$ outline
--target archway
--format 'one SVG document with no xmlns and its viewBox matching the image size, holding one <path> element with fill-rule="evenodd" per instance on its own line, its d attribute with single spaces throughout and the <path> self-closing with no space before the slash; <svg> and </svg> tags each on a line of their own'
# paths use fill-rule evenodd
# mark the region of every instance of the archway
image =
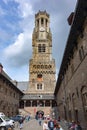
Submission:
<svg viewBox="0 0 87 130">
<path fill-rule="evenodd" d="M 44 112 L 42 110 L 38 110 L 36 113 L 36 117 L 35 118 L 37 119 L 41 117 L 43 120 L 44 116 Z"/>
</svg>

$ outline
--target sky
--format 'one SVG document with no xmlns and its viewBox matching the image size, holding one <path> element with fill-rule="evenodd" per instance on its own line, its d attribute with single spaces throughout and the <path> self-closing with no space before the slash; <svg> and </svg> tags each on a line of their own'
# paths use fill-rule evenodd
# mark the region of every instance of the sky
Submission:
<svg viewBox="0 0 87 130">
<path fill-rule="evenodd" d="M 67 41 L 70 29 L 70 27 L 68 24 L 67 19 L 71 13 L 75 11 L 77 0 L 0 0 L 0 62 L 3 66 L 4 71 L 10 76 L 12 80 L 23 81 L 28 81 L 29 79 L 29 61 L 32 57 L 32 35 L 35 24 L 35 14 L 38 13 L 39 10 L 44 11 L 46 10 L 47 12 L 50 16 L 50 26 L 52 34 L 52 56 L 55 60 L 56 66 L 56 79 L 58 76 L 58 74 L 62 60 L 64 51 Z"/>
</svg>

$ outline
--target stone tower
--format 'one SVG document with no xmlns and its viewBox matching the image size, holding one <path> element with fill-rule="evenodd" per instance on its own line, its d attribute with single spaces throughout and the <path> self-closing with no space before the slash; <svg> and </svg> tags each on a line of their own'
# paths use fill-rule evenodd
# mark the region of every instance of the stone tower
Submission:
<svg viewBox="0 0 87 130">
<path fill-rule="evenodd" d="M 52 110 L 52 109 L 56 104 L 54 96 L 55 82 L 56 84 L 55 73 L 55 61 L 52 57 L 52 36 L 50 28 L 50 19 L 49 14 L 45 11 L 39 11 L 35 16 L 35 26 L 33 31 L 32 40 L 32 51 L 33 49 L 32 57 L 29 62 L 29 85 L 27 90 L 25 93 L 25 94 L 22 99 L 22 108 L 24 104 L 24 110 L 27 111 L 33 115 L 35 115 L 40 111 L 41 111 L 45 114 L 43 115 L 49 115 L 53 113 Z"/>
<path fill-rule="evenodd" d="M 30 60 L 29 71 L 29 93 L 38 93 L 43 94 L 48 93 L 52 93 L 54 92 L 55 82 L 55 61 L 52 57 L 52 36 L 50 28 L 50 18 L 46 11 L 39 11 L 35 16 L 35 25 L 32 37 L 32 51 L 33 49 L 32 59 Z"/>
</svg>

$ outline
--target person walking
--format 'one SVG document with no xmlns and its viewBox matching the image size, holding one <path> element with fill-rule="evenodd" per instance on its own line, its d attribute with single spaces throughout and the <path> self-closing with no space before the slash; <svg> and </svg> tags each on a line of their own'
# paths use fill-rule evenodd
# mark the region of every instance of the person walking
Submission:
<svg viewBox="0 0 87 130">
<path fill-rule="evenodd" d="M 75 130 L 82 130 L 82 128 L 79 121 L 77 121 L 75 126 Z"/>
<path fill-rule="evenodd" d="M 68 126 L 69 130 L 75 130 L 76 122 L 72 120 L 72 122 L 69 126 L 69 128 Z"/>
<path fill-rule="evenodd" d="M 51 117 L 50 120 L 48 123 L 49 130 L 53 130 L 54 128 L 54 123 Z"/>
<path fill-rule="evenodd" d="M 63 130 L 61 126 L 57 123 L 56 124 L 56 125 L 54 129 L 55 130 Z"/>
<path fill-rule="evenodd" d="M 48 123 L 46 119 L 43 124 L 43 130 L 48 130 Z"/>
<path fill-rule="evenodd" d="M 19 120 L 19 126 L 20 130 L 23 128 L 23 123 L 24 119 L 21 117 Z"/>
<path fill-rule="evenodd" d="M 40 127 L 42 124 L 42 114 L 39 114 L 39 119 L 38 117 L 39 123 Z"/>
</svg>

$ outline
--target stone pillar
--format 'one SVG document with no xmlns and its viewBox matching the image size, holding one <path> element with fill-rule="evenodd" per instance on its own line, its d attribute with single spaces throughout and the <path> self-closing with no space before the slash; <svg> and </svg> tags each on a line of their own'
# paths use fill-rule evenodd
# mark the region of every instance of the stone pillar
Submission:
<svg viewBox="0 0 87 130">
<path fill-rule="evenodd" d="M 37 100 L 37 107 L 39 104 L 39 100 Z"/>
<path fill-rule="evenodd" d="M 45 106 L 45 100 L 43 101 L 44 103 L 44 108 Z"/>
<path fill-rule="evenodd" d="M 50 105 L 52 108 L 52 100 L 50 100 Z"/>
<path fill-rule="evenodd" d="M 39 20 L 39 29 L 41 26 L 41 17 Z"/>
<path fill-rule="evenodd" d="M 24 100 L 24 107 L 26 107 L 26 100 Z"/>
<path fill-rule="evenodd" d="M 46 19 L 44 17 L 44 22 L 43 26 L 46 27 Z"/>
<path fill-rule="evenodd" d="M 31 103 L 31 108 L 32 106 L 32 100 L 30 101 Z"/>
</svg>

